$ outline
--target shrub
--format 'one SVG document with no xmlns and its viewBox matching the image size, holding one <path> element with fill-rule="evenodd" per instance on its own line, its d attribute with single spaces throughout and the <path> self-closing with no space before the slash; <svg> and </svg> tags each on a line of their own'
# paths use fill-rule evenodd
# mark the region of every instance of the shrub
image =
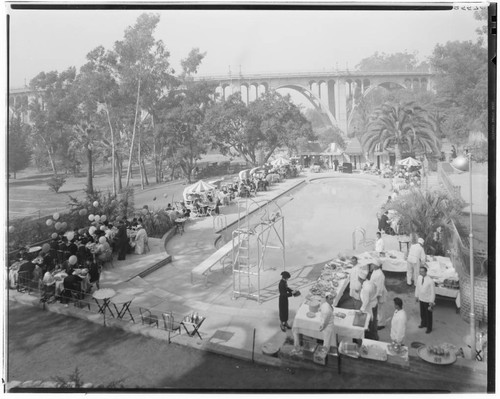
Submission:
<svg viewBox="0 0 500 399">
<path fill-rule="evenodd" d="M 58 193 L 60 188 L 63 186 L 66 181 L 66 178 L 62 176 L 55 174 L 47 181 L 47 185 L 49 186 L 49 190 Z"/>
</svg>

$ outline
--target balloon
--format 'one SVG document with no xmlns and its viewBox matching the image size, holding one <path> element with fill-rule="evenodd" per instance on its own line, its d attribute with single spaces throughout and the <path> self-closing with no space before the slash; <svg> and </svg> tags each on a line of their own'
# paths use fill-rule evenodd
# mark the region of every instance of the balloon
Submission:
<svg viewBox="0 0 500 399">
<path fill-rule="evenodd" d="M 64 231 L 67 227 L 67 223 L 66 222 L 63 222 L 61 223 L 61 227 Z"/>
<path fill-rule="evenodd" d="M 107 240 L 106 241 L 106 237 L 103 236 L 99 238 L 99 242 L 100 244 L 104 244 Z"/>
<path fill-rule="evenodd" d="M 57 221 L 58 220 L 60 216 L 59 213 L 54 213 L 53 218 L 53 219 Z"/>
<path fill-rule="evenodd" d="M 102 225 L 101 224 L 100 229 L 101 231 L 105 231 L 106 230 L 106 226 Z"/>
<path fill-rule="evenodd" d="M 145 215 L 148 213 L 148 209 L 144 208 L 143 210 L 142 208 L 142 214 Z"/>
<path fill-rule="evenodd" d="M 89 229 L 89 232 L 91 235 L 95 233 L 96 229 L 96 228 L 95 226 L 91 226 Z"/>
<path fill-rule="evenodd" d="M 116 206 L 118 203 L 118 201 L 114 199 L 115 200 L 113 200 L 109 203 L 113 206 Z"/>
<path fill-rule="evenodd" d="M 102 222 L 106 221 L 107 219 L 106 215 L 101 215 L 100 220 Z"/>
<path fill-rule="evenodd" d="M 94 216 L 95 215 L 91 214 L 88 216 L 88 220 L 90 221 L 94 221 Z"/>
<path fill-rule="evenodd" d="M 56 222 L 55 225 L 56 230 L 59 230 L 61 227 L 61 223 L 60 222 Z"/>
<path fill-rule="evenodd" d="M 101 221 L 100 220 L 100 216 L 99 215 L 95 215 L 94 217 L 94 221 L 97 222 Z"/>
<path fill-rule="evenodd" d="M 79 235 L 83 235 L 85 233 L 85 229 L 82 228 L 78 230 Z"/>
<path fill-rule="evenodd" d="M 44 243 L 46 244 L 43 244 L 42 248 L 42 252 L 45 253 L 49 252 L 50 248 L 50 245 L 48 243 Z"/>
<path fill-rule="evenodd" d="M 94 207 L 98 207 L 99 205 L 98 201 L 94 201 L 93 204 Z"/>
<path fill-rule="evenodd" d="M 79 215 L 81 216 L 85 216 L 87 214 L 87 210 L 86 209 L 82 209 L 79 211 Z"/>
<path fill-rule="evenodd" d="M 47 227 L 48 226 L 51 226 L 53 224 L 53 220 L 52 219 L 48 219 L 46 222 Z"/>
<path fill-rule="evenodd" d="M 67 237 L 68 240 L 70 241 L 74 239 L 74 232 L 68 232 Z"/>
<path fill-rule="evenodd" d="M 9 226 L 9 232 L 11 233 L 15 230 L 14 226 Z"/>
<path fill-rule="evenodd" d="M 76 264 L 78 260 L 76 256 L 74 255 L 73 255 L 69 257 L 68 262 L 70 265 L 74 265 Z"/>
<path fill-rule="evenodd" d="M 58 236 L 58 234 L 54 232 L 55 233 L 52 233 L 51 237 L 52 239 L 56 239 Z"/>
<path fill-rule="evenodd" d="M 122 220 L 122 216 L 117 216 L 116 219 L 116 221 L 118 221 Z"/>
</svg>

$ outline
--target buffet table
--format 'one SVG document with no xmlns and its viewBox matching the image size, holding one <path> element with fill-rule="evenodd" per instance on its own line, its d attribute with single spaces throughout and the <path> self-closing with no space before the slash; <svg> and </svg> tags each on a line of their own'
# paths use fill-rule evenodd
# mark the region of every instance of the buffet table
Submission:
<svg viewBox="0 0 500 399">
<path fill-rule="evenodd" d="M 362 339 L 370 321 L 370 316 L 367 315 L 364 326 L 360 327 L 353 325 L 355 314 L 360 311 L 349 309 L 334 307 L 334 334 L 332 334 L 332 341 L 336 340 L 335 334 L 346 337 L 353 338 Z M 303 303 L 297 311 L 292 327 L 292 331 L 294 338 L 294 342 L 295 346 L 299 346 L 299 334 L 319 339 L 323 339 L 323 333 L 319 331 L 321 322 L 320 317 L 320 312 L 315 313 L 313 317 L 308 317 L 309 309 L 309 304 Z M 330 346 L 337 346 L 336 342 L 330 342 Z M 338 316 L 344 314 L 344 319 Z"/>
<path fill-rule="evenodd" d="M 376 251 L 368 252 L 364 252 L 360 254 L 356 255 L 359 261 L 363 261 L 372 263 L 377 260 L 380 260 L 382 263 L 382 270 L 390 272 L 406 273 L 407 269 L 407 263 L 404 257 L 404 253 L 399 251 L 393 250 L 384 252 L 386 256 L 380 256 Z"/>
</svg>

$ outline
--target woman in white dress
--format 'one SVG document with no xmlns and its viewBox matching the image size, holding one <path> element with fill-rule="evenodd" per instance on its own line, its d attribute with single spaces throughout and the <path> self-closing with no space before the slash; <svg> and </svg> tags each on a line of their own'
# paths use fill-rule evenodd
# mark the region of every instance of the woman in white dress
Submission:
<svg viewBox="0 0 500 399">
<path fill-rule="evenodd" d="M 149 251 L 148 242 L 148 238 L 147 233 L 143 226 L 138 224 L 137 228 L 138 230 L 135 239 L 135 253 L 138 254 L 143 254 L 147 251 Z"/>
</svg>

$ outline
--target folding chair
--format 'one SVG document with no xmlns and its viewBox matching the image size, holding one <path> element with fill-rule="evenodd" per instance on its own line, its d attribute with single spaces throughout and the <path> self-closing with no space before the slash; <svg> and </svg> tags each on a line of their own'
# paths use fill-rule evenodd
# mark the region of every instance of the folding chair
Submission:
<svg viewBox="0 0 500 399">
<path fill-rule="evenodd" d="M 159 323 L 158 318 L 156 315 L 152 315 L 150 311 L 147 309 L 140 307 L 139 306 L 139 310 L 141 318 L 142 324 L 146 324 L 145 323 L 149 326 L 153 324 L 155 324 L 157 328 L 159 327 Z"/>
<path fill-rule="evenodd" d="M 195 323 L 188 321 L 183 321 L 180 323 L 184 328 L 186 332 L 190 337 L 194 337 L 196 333 L 201 340 L 202 340 L 202 338 L 199 332 L 199 330 L 202 324 L 205 321 L 206 317 L 202 317 Z"/>
<path fill-rule="evenodd" d="M 177 322 L 174 321 L 174 317 L 172 312 L 165 312 L 167 313 L 162 313 L 162 316 L 164 324 L 164 328 L 168 333 L 168 343 L 171 343 L 170 339 L 172 331 L 173 332 L 178 331 L 179 335 L 181 334 L 181 324 Z"/>
</svg>

